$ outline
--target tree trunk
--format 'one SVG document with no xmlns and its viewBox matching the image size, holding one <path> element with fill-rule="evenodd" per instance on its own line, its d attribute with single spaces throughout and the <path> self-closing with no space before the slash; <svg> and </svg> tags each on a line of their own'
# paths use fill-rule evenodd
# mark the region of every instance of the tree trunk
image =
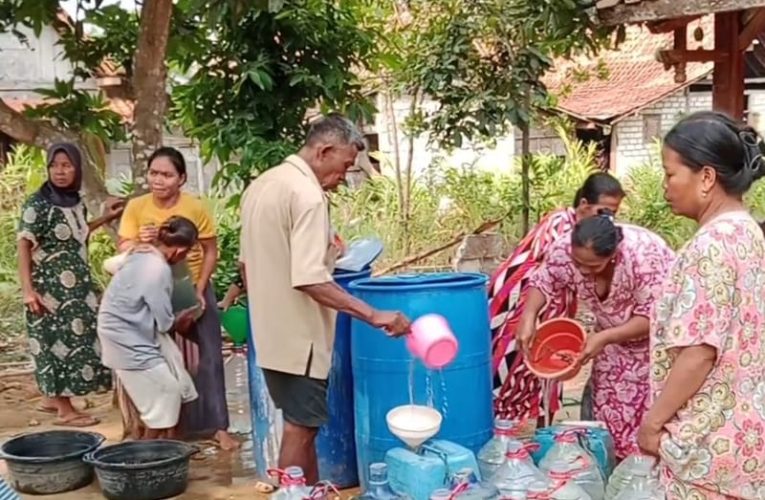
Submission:
<svg viewBox="0 0 765 500">
<path fill-rule="evenodd" d="M 522 221 L 522 234 L 526 235 L 530 228 L 530 189 L 529 182 L 531 155 L 530 154 L 530 126 L 528 122 L 521 127 L 522 133 L 521 149 L 522 159 Z"/>
<path fill-rule="evenodd" d="M 14 139 L 15 141 L 46 150 L 52 145 L 59 142 L 67 142 L 76 144 L 81 149 L 83 164 L 83 191 L 85 202 L 90 213 L 96 215 L 100 214 L 102 210 L 102 204 L 108 196 L 103 179 L 98 166 L 99 160 L 95 155 L 91 147 L 86 146 L 89 141 L 84 141 L 77 134 L 56 128 L 45 122 L 30 119 L 12 109 L 0 98 L 0 131 Z"/>
<path fill-rule="evenodd" d="M 172 0 L 144 0 L 141 14 L 141 20 L 138 44 L 135 60 L 132 86 L 136 103 L 132 133 L 132 176 L 137 191 L 142 192 L 148 190 L 147 177 L 147 160 L 152 151 L 162 144 L 164 120 L 167 104 L 166 81 L 167 77 L 166 56 L 173 5 Z"/>
<path fill-rule="evenodd" d="M 404 216 L 404 228 L 406 235 L 410 234 L 409 224 L 411 220 L 411 214 L 412 210 L 411 203 L 411 193 L 413 186 L 413 163 L 415 151 L 415 136 L 410 130 L 407 134 L 407 160 L 404 174 L 405 184 L 404 203 L 402 208 Z M 418 110 L 421 101 L 419 88 L 416 88 L 412 94 L 412 99 L 409 110 L 409 118 L 413 117 Z M 405 250 L 406 255 L 411 252 L 411 240 L 407 235 Z"/>
</svg>

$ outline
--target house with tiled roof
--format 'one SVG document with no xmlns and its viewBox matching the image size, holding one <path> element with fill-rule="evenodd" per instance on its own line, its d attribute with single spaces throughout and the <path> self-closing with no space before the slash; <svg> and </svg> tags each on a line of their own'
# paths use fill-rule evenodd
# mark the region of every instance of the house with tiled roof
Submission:
<svg viewBox="0 0 765 500">
<path fill-rule="evenodd" d="M 622 173 L 639 164 L 648 161 L 655 148 L 656 140 L 665 134 L 680 116 L 697 111 L 712 109 L 712 78 L 713 64 L 709 62 L 687 62 L 682 77 L 663 63 L 658 56 L 661 50 L 672 48 L 673 33 L 651 33 L 647 26 L 628 26 L 626 38 L 618 49 L 601 54 L 599 58 L 589 61 L 583 59 L 563 62 L 546 79 L 547 85 L 559 95 L 557 110 L 574 121 L 577 135 L 581 140 L 597 142 L 601 153 L 601 166 L 617 173 Z M 756 40 L 746 55 L 746 119 L 758 129 L 765 125 L 765 71 L 765 48 Z M 713 32 L 710 18 L 701 18 L 688 23 L 688 46 L 697 49 L 706 49 L 713 45 Z M 532 151 L 564 154 L 563 144 L 551 130 L 533 129 L 531 141 Z M 569 85 L 574 67 L 578 71 L 589 70 L 590 78 Z"/>
</svg>

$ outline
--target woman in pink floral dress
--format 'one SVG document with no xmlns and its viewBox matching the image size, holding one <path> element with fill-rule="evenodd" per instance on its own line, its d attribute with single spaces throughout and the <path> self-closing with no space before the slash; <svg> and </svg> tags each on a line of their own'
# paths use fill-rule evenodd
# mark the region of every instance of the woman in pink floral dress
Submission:
<svg viewBox="0 0 765 500">
<path fill-rule="evenodd" d="M 593 412 L 596 419 L 605 423 L 614 439 L 617 459 L 621 459 L 636 450 L 636 433 L 644 412 L 647 408 L 649 391 L 648 380 L 649 359 L 648 344 L 649 316 L 660 286 L 675 255 L 662 238 L 647 230 L 636 226 L 615 224 L 611 212 L 606 213 L 581 220 L 575 226 L 570 238 L 561 239 L 553 245 L 543 266 L 532 276 L 526 308 L 520 322 L 519 337 L 523 350 L 527 351 L 536 330 L 537 312 L 553 297 L 565 290 L 572 290 L 595 317 L 597 332 L 588 337 L 583 356 L 577 361 L 582 364 L 594 359 L 592 378 Z"/>
<path fill-rule="evenodd" d="M 765 300 L 765 239 L 760 228 L 744 207 L 741 197 L 763 173 L 763 144 L 756 132 L 718 113 L 704 112 L 685 117 L 667 135 L 664 144 L 665 196 L 674 213 L 696 220 L 701 228 L 682 249 L 664 285 L 651 326 L 651 371 L 652 405 L 639 431 L 638 442 L 643 451 L 658 456 L 668 500 L 765 499 Z"/>
<path fill-rule="evenodd" d="M 545 216 L 521 241 L 512 253 L 493 274 L 489 284 L 489 306 L 491 322 L 494 384 L 494 411 L 496 416 L 511 419 L 536 418 L 539 426 L 544 425 L 546 416 L 550 421 L 559 407 L 561 390 L 558 383 L 543 384 L 525 365 L 522 354 L 516 345 L 516 330 L 525 305 L 530 276 L 538 269 L 554 242 L 570 233 L 577 220 L 596 214 L 598 210 L 605 208 L 617 212 L 625 194 L 619 181 L 608 173 L 598 172 L 589 176 L 575 194 L 573 207 L 557 210 Z M 576 309 L 576 298 L 568 290 L 553 300 L 549 300 L 540 312 L 541 319 L 563 315 L 574 317 Z M 543 395 L 548 392 L 554 396 L 548 401 L 543 401 Z"/>
</svg>

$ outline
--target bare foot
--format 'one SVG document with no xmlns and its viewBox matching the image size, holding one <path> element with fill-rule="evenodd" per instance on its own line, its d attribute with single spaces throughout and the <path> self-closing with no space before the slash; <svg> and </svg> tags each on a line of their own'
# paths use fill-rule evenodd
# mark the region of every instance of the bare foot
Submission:
<svg viewBox="0 0 765 500">
<path fill-rule="evenodd" d="M 225 451 L 232 451 L 237 449 L 240 447 L 240 443 L 234 438 L 225 430 L 220 430 L 215 433 L 215 437 L 221 449 Z"/>
</svg>

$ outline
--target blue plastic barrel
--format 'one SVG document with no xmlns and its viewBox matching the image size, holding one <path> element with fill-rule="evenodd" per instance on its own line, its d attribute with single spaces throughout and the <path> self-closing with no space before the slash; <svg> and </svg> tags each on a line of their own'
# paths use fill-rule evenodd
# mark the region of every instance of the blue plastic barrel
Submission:
<svg viewBox="0 0 765 500">
<path fill-rule="evenodd" d="M 403 339 L 390 339 L 381 331 L 354 319 L 351 331 L 357 454 L 362 483 L 366 487 L 366 472 L 370 463 L 383 461 L 388 449 L 404 445 L 388 431 L 386 413 L 396 406 L 410 404 L 410 378 L 413 382 L 412 394 L 413 404 L 430 404 L 442 413 L 444 419 L 438 438 L 455 442 L 477 453 L 492 434 L 492 394 L 489 314 L 486 296 L 486 275 L 466 273 L 439 273 L 362 279 L 351 283 L 350 288 L 354 295 L 379 310 L 400 310 L 413 320 L 425 314 L 436 313 L 446 318 L 459 342 L 459 353 L 451 364 L 439 371 L 428 371 L 420 361 L 413 361 Z"/>
<path fill-rule="evenodd" d="M 253 454 L 257 476 L 263 478 L 267 477 L 267 470 L 277 467 L 283 424 L 281 412 L 276 409 L 267 388 L 262 370 L 257 364 L 256 353 L 252 339 L 251 320 L 248 314 L 248 325 L 247 354 L 252 426 Z"/>
<path fill-rule="evenodd" d="M 328 396 L 329 420 L 327 424 L 321 427 L 316 442 L 320 479 L 330 481 L 340 489 L 358 486 L 358 478 L 354 432 L 353 377 L 351 365 L 351 317 L 341 313 L 337 317 L 332 364 L 329 376 Z M 337 272 L 334 276 L 335 282 L 346 290 L 353 280 L 370 277 L 371 270 L 367 269 L 359 272 Z"/>
</svg>

